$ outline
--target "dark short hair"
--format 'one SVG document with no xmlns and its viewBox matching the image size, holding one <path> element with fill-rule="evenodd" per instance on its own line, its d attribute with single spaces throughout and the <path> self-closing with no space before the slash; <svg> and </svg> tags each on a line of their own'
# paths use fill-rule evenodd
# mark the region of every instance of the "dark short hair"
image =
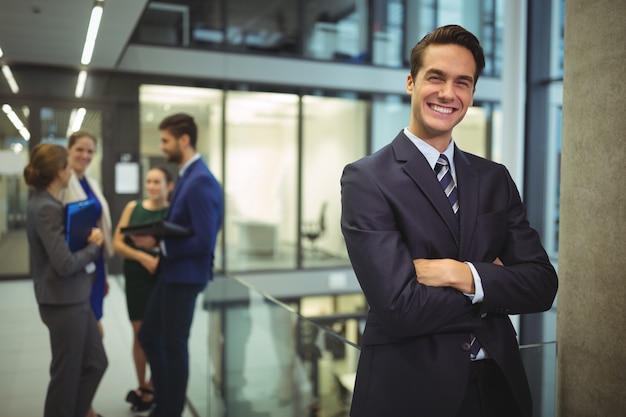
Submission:
<svg viewBox="0 0 626 417">
<path fill-rule="evenodd" d="M 94 143 L 96 146 L 97 144 L 97 140 L 95 135 L 89 131 L 85 130 L 79 130 L 74 132 L 69 136 L 68 141 L 68 148 L 72 148 L 78 140 L 79 139 L 83 137 L 87 137 L 91 139 Z"/>
<path fill-rule="evenodd" d="M 32 150 L 30 154 L 30 161 L 23 170 L 23 174 L 26 184 L 40 190 L 46 189 L 54 180 L 60 170 L 66 168 L 68 163 L 68 150 L 64 147 L 53 143 L 47 142 L 36 145 Z"/>
<path fill-rule="evenodd" d="M 410 55 L 411 75 L 414 79 L 423 64 L 423 57 L 427 47 L 434 44 L 438 45 L 453 44 L 461 46 L 469 50 L 472 54 L 476 64 L 476 68 L 474 76 L 474 85 L 475 85 L 485 66 L 484 52 L 476 36 L 459 25 L 446 25 L 436 29 L 422 38 L 413 48 Z"/>
<path fill-rule="evenodd" d="M 197 126 L 192 116 L 184 113 L 177 113 L 164 118 L 159 125 L 159 130 L 166 130 L 176 138 L 178 138 L 185 134 L 189 136 L 191 145 L 195 150 L 197 139 Z"/>
</svg>

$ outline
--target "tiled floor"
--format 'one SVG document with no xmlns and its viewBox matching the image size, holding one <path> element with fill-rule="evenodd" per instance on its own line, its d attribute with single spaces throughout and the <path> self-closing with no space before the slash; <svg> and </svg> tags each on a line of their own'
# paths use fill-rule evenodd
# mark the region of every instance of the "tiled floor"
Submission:
<svg viewBox="0 0 626 417">
<path fill-rule="evenodd" d="M 34 417 L 43 415 L 43 407 L 48 380 L 48 369 L 50 358 L 50 351 L 47 329 L 40 320 L 31 280 L 0 282 L 0 395 L 0 417 Z M 129 406 L 124 400 L 126 393 L 137 385 L 131 354 L 132 329 L 128 320 L 121 278 L 110 278 L 110 291 L 105 300 L 105 311 L 103 319 L 104 335 L 104 342 L 109 361 L 109 366 L 99 388 L 94 401 L 95 410 L 104 417 L 122 417 L 140 415 L 130 411 Z M 187 410 L 184 415 L 187 417 L 193 415 Z"/>
</svg>

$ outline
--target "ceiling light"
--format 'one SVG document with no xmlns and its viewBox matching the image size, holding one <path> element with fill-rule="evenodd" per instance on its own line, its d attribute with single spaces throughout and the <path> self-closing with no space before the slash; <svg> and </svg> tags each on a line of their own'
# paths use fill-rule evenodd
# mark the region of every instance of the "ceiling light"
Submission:
<svg viewBox="0 0 626 417">
<path fill-rule="evenodd" d="M 70 120 L 68 126 L 68 131 L 66 132 L 66 136 L 70 136 L 74 132 L 80 130 L 86 113 L 86 109 L 84 107 L 79 109 L 74 109 L 71 111 Z"/>
<path fill-rule="evenodd" d="M 85 85 L 87 77 L 87 71 L 83 70 L 81 70 L 78 75 L 78 77 L 75 92 L 75 97 L 78 98 L 82 97 L 84 92 Z"/>
<path fill-rule="evenodd" d="M 0 57 L 2 57 L 3 56 L 3 52 L 1 48 L 0 49 Z"/>
<path fill-rule="evenodd" d="M 25 140 L 30 140 L 30 133 L 19 118 L 9 104 L 3 104 L 2 109 L 5 113 L 14 126 Z"/>
<path fill-rule="evenodd" d="M 20 143 L 12 143 L 10 146 L 11 150 L 16 154 L 17 154 L 21 153 L 24 148 L 24 146 Z"/>
<path fill-rule="evenodd" d="M 3 65 L 1 69 L 4 76 L 12 92 L 16 94 L 19 92 L 19 86 L 18 86 L 14 77 L 8 65 Z"/>
<path fill-rule="evenodd" d="M 98 0 L 93 7 L 86 37 L 82 57 L 80 62 L 84 65 L 88 65 L 91 61 L 92 56 L 99 27 L 103 11 L 103 6 L 104 2 Z"/>
</svg>

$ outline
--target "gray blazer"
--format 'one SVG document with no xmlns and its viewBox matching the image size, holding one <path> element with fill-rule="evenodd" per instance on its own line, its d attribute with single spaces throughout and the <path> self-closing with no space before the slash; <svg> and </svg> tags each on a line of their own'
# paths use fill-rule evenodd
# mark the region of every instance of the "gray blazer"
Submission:
<svg viewBox="0 0 626 417">
<path fill-rule="evenodd" d="M 89 298 L 95 274 L 86 272 L 85 267 L 97 258 L 100 252 L 100 247 L 94 243 L 88 244 L 85 248 L 74 253 L 70 251 L 65 239 L 64 208 L 60 201 L 44 190 L 34 190 L 27 206 L 27 233 L 30 250 L 31 273 L 34 281 L 36 299 L 39 304 L 72 304 L 85 301 Z"/>
</svg>

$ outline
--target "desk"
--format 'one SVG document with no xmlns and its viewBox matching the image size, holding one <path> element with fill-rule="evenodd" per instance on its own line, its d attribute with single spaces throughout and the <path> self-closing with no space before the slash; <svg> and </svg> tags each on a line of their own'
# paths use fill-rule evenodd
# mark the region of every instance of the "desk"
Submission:
<svg viewBox="0 0 626 417">
<path fill-rule="evenodd" d="M 256 221 L 238 221 L 240 244 L 240 252 L 246 254 L 264 256 L 273 256 L 277 254 L 278 242 L 278 228 L 276 223 L 272 223 Z"/>
</svg>

